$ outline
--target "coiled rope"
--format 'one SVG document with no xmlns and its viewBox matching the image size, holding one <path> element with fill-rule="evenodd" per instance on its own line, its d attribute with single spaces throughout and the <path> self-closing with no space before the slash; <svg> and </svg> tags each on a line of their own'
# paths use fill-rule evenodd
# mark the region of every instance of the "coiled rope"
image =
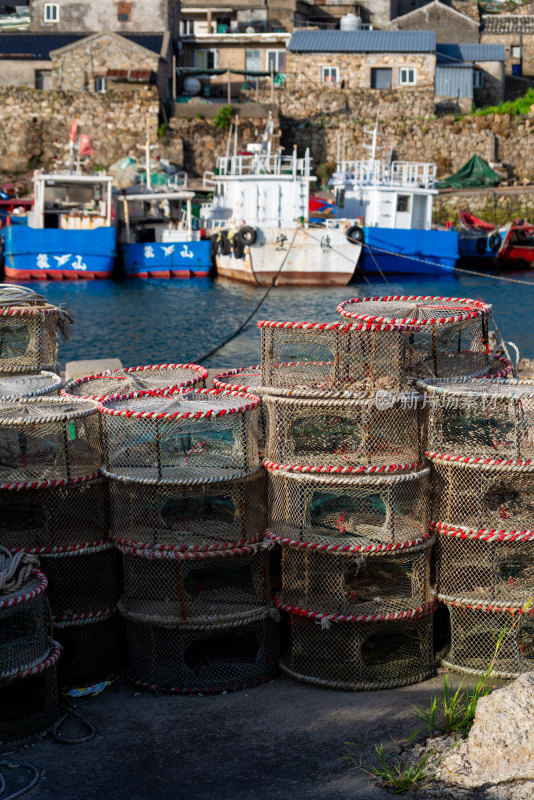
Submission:
<svg viewBox="0 0 534 800">
<path fill-rule="evenodd" d="M 32 574 L 32 570 L 39 566 L 39 559 L 34 555 L 20 551 L 14 554 L 4 546 L 0 546 L 0 594 L 12 594 L 22 587 L 30 578 Z"/>
</svg>

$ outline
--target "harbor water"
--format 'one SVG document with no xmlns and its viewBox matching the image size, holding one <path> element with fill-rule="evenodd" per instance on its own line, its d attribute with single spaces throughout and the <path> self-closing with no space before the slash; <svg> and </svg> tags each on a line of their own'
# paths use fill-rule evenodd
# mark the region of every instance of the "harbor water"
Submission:
<svg viewBox="0 0 534 800">
<path fill-rule="evenodd" d="M 70 339 L 61 348 L 62 361 L 119 357 L 125 367 L 152 363 L 199 362 L 202 356 L 227 338 L 242 324 L 264 295 L 265 288 L 218 279 L 200 278 L 187 280 L 144 279 L 47 282 L 33 282 L 24 284 L 45 295 L 51 303 L 64 305 L 75 319 Z M 522 357 L 534 358 L 534 342 L 531 335 L 531 318 L 534 313 L 534 272 L 524 271 L 504 275 L 504 281 L 488 275 L 479 276 L 456 272 L 435 278 L 409 276 L 385 282 L 372 278 L 372 283 L 363 281 L 343 287 L 318 288 L 274 287 L 244 331 L 211 357 L 202 362 L 205 366 L 226 368 L 249 365 L 260 361 L 260 333 L 255 324 L 259 319 L 319 321 L 337 320 L 336 307 L 342 300 L 357 296 L 400 295 L 437 295 L 480 299 L 493 304 L 495 319 L 504 338 L 516 344 Z"/>
</svg>

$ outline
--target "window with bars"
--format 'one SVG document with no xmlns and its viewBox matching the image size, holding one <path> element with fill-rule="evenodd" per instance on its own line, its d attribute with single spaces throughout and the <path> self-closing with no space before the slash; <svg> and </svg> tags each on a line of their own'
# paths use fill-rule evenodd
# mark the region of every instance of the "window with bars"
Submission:
<svg viewBox="0 0 534 800">
<path fill-rule="evenodd" d="M 43 17 L 45 23 L 55 23 L 59 22 L 60 7 L 58 3 L 45 3 L 43 9 Z"/>
</svg>

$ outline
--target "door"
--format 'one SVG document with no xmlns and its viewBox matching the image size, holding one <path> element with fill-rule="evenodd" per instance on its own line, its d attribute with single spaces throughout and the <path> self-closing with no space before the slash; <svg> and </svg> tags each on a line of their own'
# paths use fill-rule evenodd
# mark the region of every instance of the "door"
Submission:
<svg viewBox="0 0 534 800">
<path fill-rule="evenodd" d="M 385 89 L 387 90 L 391 89 L 392 81 L 392 68 L 371 68 L 371 88 L 376 89 Z"/>
<path fill-rule="evenodd" d="M 261 61 L 261 51 L 258 49 L 245 49 L 245 69 L 247 73 L 246 78 L 247 82 L 258 78 L 254 74 L 262 70 Z M 252 74 L 248 74 L 249 70 Z"/>
</svg>

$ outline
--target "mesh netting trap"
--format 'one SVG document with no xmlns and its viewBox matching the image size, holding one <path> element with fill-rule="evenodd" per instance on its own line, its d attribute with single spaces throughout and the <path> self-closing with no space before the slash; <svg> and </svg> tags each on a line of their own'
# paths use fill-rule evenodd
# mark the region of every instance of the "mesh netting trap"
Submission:
<svg viewBox="0 0 534 800">
<path fill-rule="evenodd" d="M 44 370 L 56 370 L 59 334 L 64 332 L 66 324 L 73 322 L 65 311 L 46 302 L 43 297 L 24 287 L 0 284 L 0 373 L 29 373 Z"/>
<path fill-rule="evenodd" d="M 107 481 L 100 477 L 78 482 L 75 478 L 64 485 L 57 486 L 50 483 L 39 489 L 20 488 L 15 484 L 0 489 L 0 542 L 8 548 L 25 550 L 38 554 L 42 552 L 79 548 L 86 542 L 105 540 L 109 534 L 109 502 Z"/>
<path fill-rule="evenodd" d="M 123 621 L 115 608 L 106 608 L 95 612 L 79 614 L 54 623 L 54 636 L 62 646 L 62 656 L 58 668 L 58 682 L 61 689 L 82 688 L 94 685 L 100 682 L 117 678 L 125 667 L 125 638 Z"/>
<path fill-rule="evenodd" d="M 149 391 L 161 394 L 188 388 L 203 388 L 208 374 L 207 370 L 197 364 L 160 364 L 118 369 L 76 379 L 69 382 L 61 389 L 61 394 L 68 397 L 78 397 L 100 401 L 122 394 L 129 394 L 141 391 Z"/>
<path fill-rule="evenodd" d="M 34 397 L 57 394 L 61 386 L 62 382 L 60 377 L 52 372 L 42 371 L 40 373 L 27 375 L 0 375 L 0 401 L 5 401 L 14 400 L 22 398 Z"/>
<path fill-rule="evenodd" d="M 432 637 L 433 605 L 415 612 L 406 619 L 389 620 L 387 615 L 376 615 L 363 622 L 349 620 L 330 621 L 324 614 L 300 609 L 296 611 L 289 610 L 290 646 L 280 659 L 280 666 L 283 672 L 299 680 L 333 688 L 349 690 L 369 690 L 400 686 L 418 682 L 430 677 L 434 672 Z"/>
<path fill-rule="evenodd" d="M 215 389 L 226 391 L 234 391 L 252 394 L 258 394 L 261 388 L 262 380 L 261 365 L 252 365 L 252 366 L 238 368 L 219 373 L 213 378 L 213 385 Z"/>
<path fill-rule="evenodd" d="M 363 393 L 350 399 L 339 400 L 333 399 L 278 397 L 266 394 L 263 398 L 264 410 L 267 420 L 266 458 L 273 462 L 308 466 L 339 467 L 346 471 L 374 471 L 385 466 L 395 470 L 415 469 L 421 457 L 420 422 L 422 399 L 418 393 L 392 394 L 385 392 L 372 395 Z"/>
<path fill-rule="evenodd" d="M 442 663 L 453 670 L 469 674 L 480 675 L 485 673 L 489 664 L 493 662 L 492 677 L 513 679 L 534 669 L 534 609 L 526 612 L 501 606 L 481 603 L 474 605 L 447 602 L 451 621 L 451 639 L 449 651 Z M 504 637 L 498 651 L 497 645 L 504 632 Z"/>
<path fill-rule="evenodd" d="M 479 380 L 456 385 L 449 383 L 434 383 L 420 384 L 420 388 L 426 392 L 426 404 L 429 409 L 428 420 L 428 449 L 435 455 L 446 453 L 467 457 L 525 461 L 534 459 L 534 382 L 505 380 L 492 381 Z"/>
<path fill-rule="evenodd" d="M 421 609 L 431 601 L 430 580 L 430 557 L 433 540 L 418 545 L 393 551 L 369 550 L 356 552 L 348 550 L 338 551 L 318 550 L 309 545 L 303 547 L 293 544 L 282 544 L 282 590 L 278 596 L 283 607 L 293 611 L 298 608 L 315 609 L 337 618 L 341 616 L 356 617 L 362 621 L 368 615 L 384 614 L 404 614 L 416 608 Z"/>
<path fill-rule="evenodd" d="M 49 481 L 64 482 L 85 477 L 96 473 L 102 465 L 102 454 L 100 428 L 100 418 L 97 404 L 91 401 L 80 400 L 74 401 L 58 397 L 47 397 L 6 401 L 0 405 L 0 485 L 10 485 L 14 484 L 35 486 Z"/>
<path fill-rule="evenodd" d="M 401 334 L 404 348 L 401 367 L 403 378 L 449 378 L 485 375 L 495 366 L 489 350 L 489 325 L 492 309 L 490 305 L 474 299 L 427 296 L 390 296 L 370 298 L 355 298 L 341 303 L 337 310 L 348 321 L 362 325 L 398 326 L 405 331 Z M 397 374 L 397 364 L 389 366 Z"/>
<path fill-rule="evenodd" d="M 347 548 L 357 551 L 377 545 L 416 545 L 428 537 L 429 468 L 398 475 L 371 475 L 339 477 L 331 474 L 313 474 L 281 468 L 277 465 L 266 462 L 269 474 L 269 528 L 277 537 L 333 550 Z"/>
<path fill-rule="evenodd" d="M 259 398 L 242 393 L 220 392 L 214 389 L 200 389 L 188 393 L 169 396 L 159 396 L 148 393 L 136 393 L 100 404 L 104 430 L 106 467 L 110 472 L 131 477 L 184 480 L 201 477 L 222 478 L 224 474 L 250 470 L 259 464 L 257 440 Z"/>
<path fill-rule="evenodd" d="M 159 482 L 154 480 L 134 480 L 108 472 L 111 501 L 111 525 L 112 537 L 117 543 L 134 546 L 147 545 L 186 551 L 215 551 L 254 543 L 262 539 L 267 521 L 267 490 L 265 469 L 258 467 L 250 472 L 225 480 L 200 480 L 192 483 Z"/>
<path fill-rule="evenodd" d="M 153 625 L 125 615 L 128 641 L 128 673 L 130 680 L 143 688 L 174 693 L 193 694 L 207 694 L 244 689 L 264 682 L 277 675 L 278 643 L 278 622 L 272 618 L 273 609 L 261 609 L 253 616 L 246 617 L 231 624 L 227 622 L 217 623 Z"/>
</svg>

